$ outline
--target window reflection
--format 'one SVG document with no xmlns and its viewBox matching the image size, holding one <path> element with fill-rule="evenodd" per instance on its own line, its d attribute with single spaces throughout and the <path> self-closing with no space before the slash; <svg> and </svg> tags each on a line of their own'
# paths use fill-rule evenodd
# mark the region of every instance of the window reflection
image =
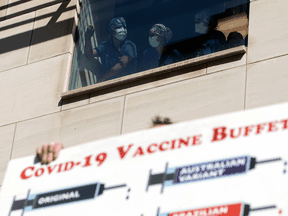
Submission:
<svg viewBox="0 0 288 216">
<path fill-rule="evenodd" d="M 98 0 L 83 0 L 83 6 L 81 11 L 79 29 L 79 39 L 76 43 L 70 80 L 69 90 L 137 73 L 143 71 L 171 64 L 176 62 L 201 56 L 242 45 L 247 45 L 248 35 L 248 28 L 249 0 L 205 0 L 201 1 L 181 0 L 110 0 L 103 1 Z"/>
<path fill-rule="evenodd" d="M 89 59 L 96 57 L 100 57 L 102 61 L 102 67 L 98 74 L 98 80 L 99 82 L 116 78 L 127 75 L 132 74 L 136 72 L 137 64 L 137 54 L 136 45 L 131 41 L 126 38 L 128 32 L 126 22 L 123 17 L 119 17 L 111 19 L 109 26 L 110 37 L 109 40 L 103 42 L 94 48 L 92 48 L 91 39 L 93 35 L 95 30 L 93 26 L 89 25 L 85 32 L 85 56 Z"/>
<path fill-rule="evenodd" d="M 166 46 L 172 37 L 173 34 L 169 27 L 164 26 L 166 25 L 160 24 L 157 24 L 153 25 L 149 32 L 149 40 L 148 40 L 151 47 L 145 50 L 142 56 L 139 67 L 139 71 L 142 71 L 154 68 L 165 65 L 171 64 L 181 60 L 181 56 L 178 50 L 176 49 L 172 49 L 174 50 L 170 53 L 165 53 L 165 50 Z"/>
<path fill-rule="evenodd" d="M 204 55 L 209 54 L 223 50 L 225 46 L 226 42 L 225 36 L 222 32 L 217 30 L 218 25 L 218 21 L 216 17 L 212 15 L 210 11 L 209 10 L 205 10 L 200 13 L 196 14 L 195 19 L 195 32 L 202 34 L 204 34 L 202 38 L 203 42 L 199 48 L 196 48 L 193 54 L 193 57 L 198 57 Z"/>
<path fill-rule="evenodd" d="M 244 39 L 243 38 L 242 34 L 239 33 L 239 32 L 233 31 L 235 32 L 231 32 L 228 36 L 227 41 L 227 48 L 232 48 L 240 45 L 244 45 L 245 43 Z"/>
</svg>

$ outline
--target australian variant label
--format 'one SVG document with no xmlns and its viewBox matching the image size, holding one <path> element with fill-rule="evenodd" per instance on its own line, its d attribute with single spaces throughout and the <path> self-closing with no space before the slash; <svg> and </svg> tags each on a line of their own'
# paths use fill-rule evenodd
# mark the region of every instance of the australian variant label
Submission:
<svg viewBox="0 0 288 216">
<path fill-rule="evenodd" d="M 245 173 L 249 168 L 248 166 L 249 158 L 250 157 L 244 156 L 240 157 L 220 160 L 209 162 L 198 164 L 191 165 L 180 167 L 176 169 L 176 178 L 174 179 L 174 183 L 183 183 L 208 179 L 227 176 L 232 175 Z"/>
</svg>

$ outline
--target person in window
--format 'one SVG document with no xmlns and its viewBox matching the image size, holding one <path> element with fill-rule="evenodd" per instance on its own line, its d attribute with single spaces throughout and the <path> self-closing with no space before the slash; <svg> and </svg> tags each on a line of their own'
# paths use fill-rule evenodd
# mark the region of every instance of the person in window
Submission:
<svg viewBox="0 0 288 216">
<path fill-rule="evenodd" d="M 165 52 L 165 47 L 169 41 L 172 37 L 172 31 L 167 27 L 162 24 L 156 24 L 150 29 L 149 34 L 149 43 L 151 47 L 144 51 L 143 55 L 140 62 L 139 71 L 142 71 L 173 63 L 174 63 L 180 60 L 180 53 L 175 49 L 171 51 L 173 52 Z"/>
<path fill-rule="evenodd" d="M 216 31 L 218 24 L 218 20 L 214 17 L 216 16 L 211 16 L 211 14 L 209 10 L 205 10 L 200 13 L 196 14 L 195 19 L 195 32 L 199 33 L 204 35 L 203 36 L 204 42 L 200 48 L 195 50 L 194 57 L 196 57 L 212 53 L 217 52 L 224 49 L 226 44 L 226 40 L 225 35 L 221 32 L 217 30 Z"/>
<path fill-rule="evenodd" d="M 91 38 L 94 32 L 94 28 L 91 24 L 86 30 L 85 35 L 85 56 L 88 58 L 96 57 L 100 57 L 102 62 L 102 68 L 100 78 L 97 80 L 100 81 L 109 80 L 131 74 L 136 72 L 137 62 L 137 54 L 136 45 L 131 41 L 126 39 L 127 35 L 127 27 L 125 19 L 122 17 L 118 17 L 112 19 L 109 25 L 109 29 L 111 36 L 111 40 L 102 42 L 96 48 L 92 49 L 91 42 Z"/>
<path fill-rule="evenodd" d="M 228 36 L 227 41 L 227 48 L 232 48 L 238 46 L 244 45 L 245 43 L 245 42 L 241 33 L 234 31 L 235 32 L 231 32 Z"/>
</svg>

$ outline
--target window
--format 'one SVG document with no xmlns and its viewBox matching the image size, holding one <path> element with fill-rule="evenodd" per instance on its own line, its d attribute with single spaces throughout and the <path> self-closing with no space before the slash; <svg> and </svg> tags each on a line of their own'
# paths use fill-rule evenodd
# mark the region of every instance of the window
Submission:
<svg viewBox="0 0 288 216">
<path fill-rule="evenodd" d="M 75 48 L 69 86 L 70 90 L 137 73 L 147 70 L 212 53 L 242 45 L 247 45 L 248 29 L 249 0 L 205 0 L 201 1 L 189 0 L 83 0 L 80 18 L 78 35 Z"/>
</svg>

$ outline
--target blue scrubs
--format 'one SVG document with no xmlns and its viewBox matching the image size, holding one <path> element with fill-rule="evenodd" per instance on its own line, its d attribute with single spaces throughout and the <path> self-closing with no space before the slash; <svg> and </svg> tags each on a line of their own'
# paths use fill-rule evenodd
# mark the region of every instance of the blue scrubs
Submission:
<svg viewBox="0 0 288 216">
<path fill-rule="evenodd" d="M 207 39 L 207 41 L 202 44 L 201 48 L 196 50 L 194 53 L 194 57 L 196 57 L 209 54 L 220 51 L 224 49 L 226 45 L 226 39 L 223 33 L 219 31 L 215 30 L 213 30 L 205 35 L 204 35 Z"/>
<path fill-rule="evenodd" d="M 101 57 L 102 64 L 102 68 L 101 75 L 102 76 L 108 72 L 115 64 L 119 63 L 122 57 L 124 56 L 128 56 L 132 57 L 132 59 L 124 69 L 118 74 L 108 79 L 112 79 L 124 76 L 135 73 L 136 72 L 137 64 L 137 54 L 136 45 L 132 42 L 130 40 L 126 40 L 122 43 L 121 47 L 121 51 L 116 50 L 112 41 L 112 40 L 108 41 L 103 42 L 95 48 L 99 57 Z"/>
<path fill-rule="evenodd" d="M 165 57 L 162 56 L 162 61 L 159 60 L 161 60 L 161 56 L 159 56 L 159 54 L 156 49 L 151 47 L 144 51 L 143 55 L 141 59 L 139 70 L 140 71 L 148 70 L 153 68 L 157 68 L 157 67 L 166 65 L 174 63 L 179 61 L 180 59 L 180 54 L 175 48 L 172 53 Z"/>
</svg>

